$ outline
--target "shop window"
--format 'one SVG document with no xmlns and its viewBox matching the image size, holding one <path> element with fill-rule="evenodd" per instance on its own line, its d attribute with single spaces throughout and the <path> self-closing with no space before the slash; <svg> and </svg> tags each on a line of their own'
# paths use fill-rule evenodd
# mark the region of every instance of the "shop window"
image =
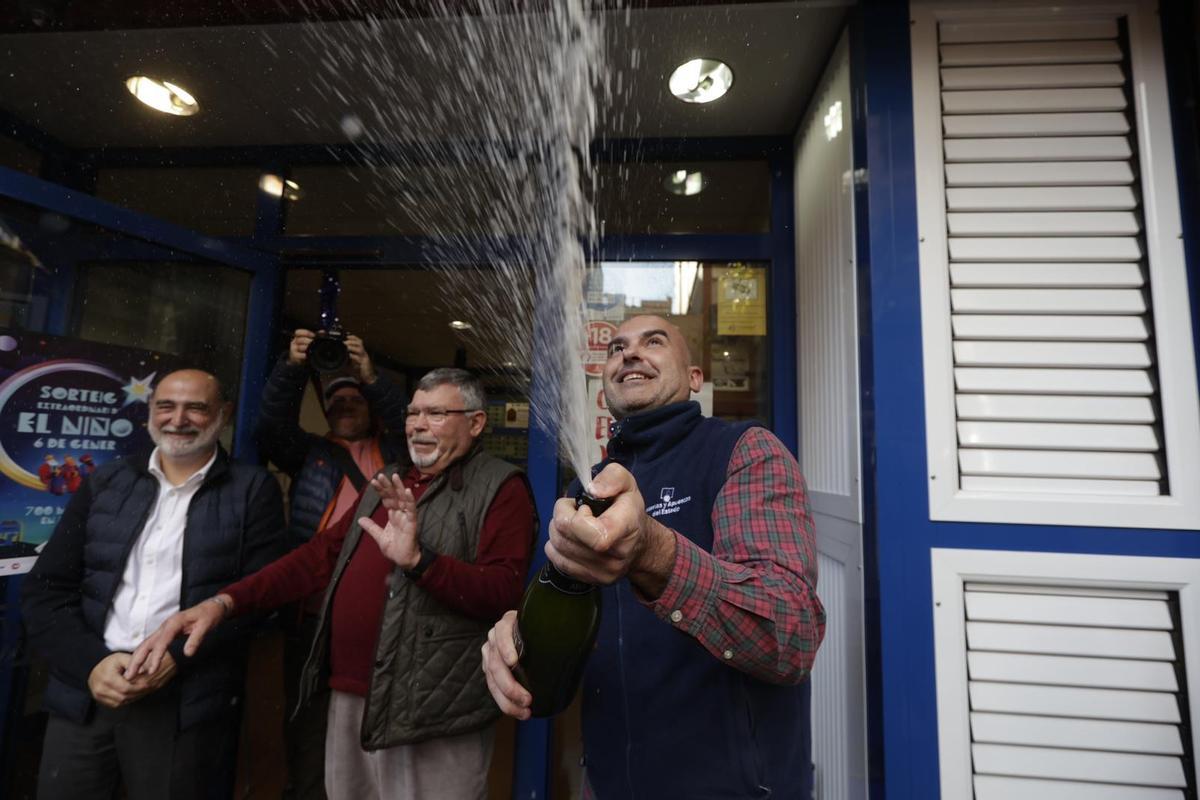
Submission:
<svg viewBox="0 0 1200 800">
<path fill-rule="evenodd" d="M 247 236 L 255 233 L 256 201 L 261 171 L 251 167 L 223 168 L 169 168 L 113 168 L 99 170 L 95 195 L 113 204 L 144 213 L 169 222 L 213 236 Z"/>
<path fill-rule="evenodd" d="M 87 340 L 152 350 L 197 359 L 219 377 L 232 397 L 236 397 L 240 378 L 250 274 L 238 270 L 209 264 L 169 263 L 95 263 L 81 266 L 76 291 L 72 328 L 76 336 Z"/>
<path fill-rule="evenodd" d="M 597 216 L 605 234 L 763 234 L 770 230 L 770 172 L 766 161 L 722 161 L 718 162 L 656 162 L 602 163 L 597 166 Z"/>
</svg>

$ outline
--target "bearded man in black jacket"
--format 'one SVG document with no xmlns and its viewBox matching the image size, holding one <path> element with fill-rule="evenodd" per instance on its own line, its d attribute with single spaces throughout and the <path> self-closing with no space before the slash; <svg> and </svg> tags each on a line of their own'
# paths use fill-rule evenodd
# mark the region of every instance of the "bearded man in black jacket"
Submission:
<svg viewBox="0 0 1200 800">
<path fill-rule="evenodd" d="M 275 479 L 261 467 L 233 463 L 217 440 L 232 411 L 215 375 L 189 368 L 170 373 L 158 383 L 150 400 L 149 433 L 157 446 L 152 452 L 107 463 L 89 477 L 72 499 L 22 588 L 22 608 L 29 644 L 46 658 L 51 673 L 44 700 L 50 713 L 39 776 L 39 799 L 112 798 L 120 781 L 129 799 L 229 798 L 233 788 L 247 637 L 254 620 L 221 628 L 221 644 L 189 659 L 177 645 L 155 674 L 127 677 L 124 670 L 133 649 L 171 613 L 211 597 L 219 588 L 266 565 L 282 553 L 284 523 L 281 492 Z"/>
</svg>

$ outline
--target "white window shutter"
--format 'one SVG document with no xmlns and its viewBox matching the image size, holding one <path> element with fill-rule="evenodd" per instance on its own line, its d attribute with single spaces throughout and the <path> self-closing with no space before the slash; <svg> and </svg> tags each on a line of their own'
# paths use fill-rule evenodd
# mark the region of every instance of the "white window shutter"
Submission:
<svg viewBox="0 0 1200 800">
<path fill-rule="evenodd" d="M 977 800 L 996 800 L 1017 796 L 1034 800 L 1065 797 L 1184 798 L 1188 785 L 1184 761 L 1190 759 L 1179 699 L 1184 666 L 1171 637 L 1178 631 L 1170 606 L 1173 599 L 1167 592 L 1084 590 L 1061 587 L 968 583 L 964 586 L 974 787 Z"/>
<path fill-rule="evenodd" d="M 1196 679 L 1200 564 L 1197 560 L 935 549 L 932 556 L 941 797 L 981 800 L 1187 800 L 1196 796 L 1194 727 L 1200 705 L 1187 689 Z"/>
<path fill-rule="evenodd" d="M 1190 313 L 1179 287 L 1186 285 L 1181 251 L 1163 252 L 1161 222 L 1179 218 L 1172 171 L 1148 169 L 1151 138 L 1138 116 L 1146 113 L 1146 77 L 1163 83 L 1161 71 L 1146 70 L 1146 43 L 1154 41 L 1142 4 L 1132 3 L 1127 13 L 1072 3 L 1055 10 L 959 8 L 934 4 L 914 5 L 914 84 L 931 511 L 932 518 L 1146 527 L 1200 528 L 1197 486 L 1200 445 Z M 1170 196 L 1175 217 L 1164 213 L 1160 195 Z"/>
</svg>

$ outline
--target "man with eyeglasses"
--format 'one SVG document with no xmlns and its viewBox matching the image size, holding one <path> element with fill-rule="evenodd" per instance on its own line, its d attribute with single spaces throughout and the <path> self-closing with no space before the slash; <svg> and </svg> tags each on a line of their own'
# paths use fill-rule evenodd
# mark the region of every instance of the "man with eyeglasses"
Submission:
<svg viewBox="0 0 1200 800">
<path fill-rule="evenodd" d="M 490 697 L 481 668 L 481 647 L 491 625 L 520 599 L 538 525 L 531 492 L 521 470 L 482 451 L 479 439 L 486 424 L 483 389 L 478 379 L 461 369 L 437 369 L 421 378 L 406 413 L 406 437 L 413 466 L 404 471 L 388 466 L 363 494 L 355 510 L 297 550 L 198 605 L 172 616 L 134 655 L 129 674 L 155 670 L 165 649 L 181 634 L 189 635 L 182 651 L 194 654 L 209 631 L 228 617 L 279 607 L 328 582 L 315 641 L 301 680 L 305 696 L 316 690 L 325 673 L 332 691 L 326 743 L 326 792 L 333 798 L 436 798 L 475 800 L 485 798 L 498 709 Z"/>
</svg>

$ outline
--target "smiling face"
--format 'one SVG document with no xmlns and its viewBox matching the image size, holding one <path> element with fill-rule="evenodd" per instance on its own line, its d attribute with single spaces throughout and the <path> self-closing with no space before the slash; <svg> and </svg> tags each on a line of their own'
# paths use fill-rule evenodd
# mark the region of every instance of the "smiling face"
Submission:
<svg viewBox="0 0 1200 800">
<path fill-rule="evenodd" d="M 461 390 L 452 384 L 441 384 L 430 390 L 417 390 L 413 396 L 406 416 L 406 434 L 410 456 L 414 464 L 423 475 L 438 475 L 469 451 L 475 440 L 481 435 L 486 423 L 486 413 L 480 409 L 466 409 Z M 440 421 L 433 421 L 440 416 Z"/>
<path fill-rule="evenodd" d="M 181 370 L 169 374 L 161 380 L 155 389 L 150 402 L 149 431 L 151 438 L 158 447 L 161 459 L 188 462 L 196 459 L 205 460 L 211 455 L 227 416 L 227 410 L 221 399 L 216 377 L 198 370 Z"/>
<path fill-rule="evenodd" d="M 607 405 L 615 418 L 620 419 L 631 414 L 687 400 L 691 393 L 701 389 L 703 374 L 699 367 L 691 364 L 686 340 L 678 327 L 658 316 L 638 316 L 624 322 L 611 340 L 603 373 L 603 384 Z"/>
</svg>

